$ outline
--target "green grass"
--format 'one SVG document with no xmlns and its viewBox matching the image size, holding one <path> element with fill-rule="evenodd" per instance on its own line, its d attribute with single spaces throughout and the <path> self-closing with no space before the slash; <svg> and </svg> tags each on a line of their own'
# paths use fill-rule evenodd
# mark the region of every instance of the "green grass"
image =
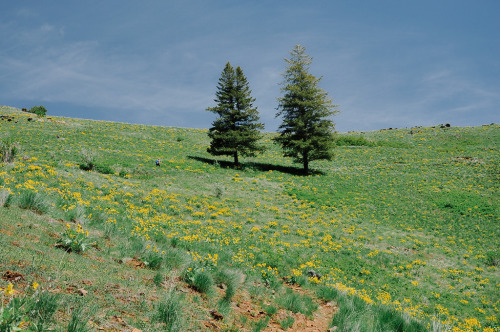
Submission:
<svg viewBox="0 0 500 332">
<path fill-rule="evenodd" d="M 16 117 L 16 121 L 0 121 L 0 133 L 18 147 L 14 161 L 0 164 L 0 204 L 0 229 L 0 275 L 10 270 L 22 274 L 25 280 L 13 284 L 21 293 L 34 281 L 62 296 L 53 319 L 48 322 L 51 328 L 65 329 L 71 321 L 80 288 L 87 292 L 83 300 L 97 305 L 94 312 L 88 313 L 90 326 L 136 327 L 148 332 L 165 328 L 165 323 L 153 320 L 151 314 L 168 293 L 167 285 L 186 295 L 183 313 L 187 330 L 206 329 L 207 310 L 225 302 L 224 324 L 250 330 L 278 321 L 245 316 L 235 308 L 234 303 L 249 302 L 256 308 L 270 299 L 287 296 L 284 280 L 299 280 L 303 289 L 318 290 L 310 305 L 345 297 L 344 311 L 353 300 L 354 314 L 376 325 L 397 331 L 401 321 L 431 330 L 447 326 L 462 332 L 499 327 L 499 234 L 500 127 L 496 125 L 460 128 L 418 128 L 343 134 L 333 162 L 319 161 L 312 163 L 312 176 L 302 176 L 300 166 L 283 157 L 278 147 L 272 144 L 273 133 L 265 133 L 266 154 L 253 158 L 243 158 L 241 167 L 233 168 L 230 158 L 214 158 L 205 151 L 209 143 L 205 130 L 148 126 L 48 117 L 27 121 L 28 115 L 11 108 L 0 107 L 0 113 Z M 81 254 L 64 252 L 55 246 L 67 228 L 66 223 L 80 223 L 94 244 Z M 201 296 L 182 277 L 188 267 L 203 268 L 211 280 L 211 296 Z M 105 172 L 81 170 L 82 150 L 95 148 L 94 163 L 110 168 Z M 148 251 L 160 257 L 157 268 L 146 269 L 143 261 L 154 262 Z M 311 280 L 306 272 L 311 269 L 323 275 L 320 280 Z M 9 282 L 1 278 L 0 288 L 6 288 Z M 160 168 L 153 163 L 158 157 L 163 161 Z M 166 276 L 161 284 L 156 275 Z M 74 325 L 82 326 L 83 316 Z"/>
</svg>

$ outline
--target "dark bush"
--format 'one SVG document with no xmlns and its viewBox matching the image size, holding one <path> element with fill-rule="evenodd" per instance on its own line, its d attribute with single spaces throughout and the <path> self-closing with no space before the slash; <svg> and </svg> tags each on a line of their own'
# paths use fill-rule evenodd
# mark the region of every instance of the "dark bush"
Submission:
<svg viewBox="0 0 500 332">
<path fill-rule="evenodd" d="M 40 105 L 41 106 L 35 106 L 30 109 L 29 112 L 35 114 L 40 117 L 44 117 L 46 115 L 47 111 L 45 107 Z"/>
</svg>

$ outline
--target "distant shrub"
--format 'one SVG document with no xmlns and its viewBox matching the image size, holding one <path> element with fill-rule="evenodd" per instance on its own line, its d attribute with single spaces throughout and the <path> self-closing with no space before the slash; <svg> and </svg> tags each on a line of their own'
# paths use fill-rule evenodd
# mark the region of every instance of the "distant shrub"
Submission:
<svg viewBox="0 0 500 332">
<path fill-rule="evenodd" d="M 97 165 L 93 168 L 98 172 L 104 174 L 114 174 L 114 171 L 110 166 L 106 165 Z"/>
<path fill-rule="evenodd" d="M 486 265 L 489 266 L 499 266 L 500 264 L 500 255 L 497 253 L 492 251 L 488 251 L 486 255 Z"/>
<path fill-rule="evenodd" d="M 98 165 L 96 159 L 97 159 L 97 155 L 94 151 L 83 149 L 82 150 L 81 161 L 79 165 L 79 168 L 83 170 L 90 171 L 96 171 L 103 174 L 113 174 L 115 173 L 113 169 L 109 166 L 107 165 Z"/>
<path fill-rule="evenodd" d="M 344 135 L 338 135 L 336 141 L 336 145 L 339 146 L 375 146 L 375 143 L 367 140 L 367 139 L 362 136 Z"/>
<path fill-rule="evenodd" d="M 4 162 L 8 163 L 14 161 L 16 154 L 17 156 L 18 150 L 18 144 L 14 142 L 13 142 L 11 138 L 8 137 L 3 139 L 0 143 L 0 150 L 1 160 Z"/>
<path fill-rule="evenodd" d="M 82 150 L 81 162 L 79 165 L 80 169 L 84 170 L 89 171 L 94 169 L 96 165 L 95 158 L 96 160 L 96 156 L 95 152 L 89 150 L 83 149 Z"/>
<path fill-rule="evenodd" d="M 35 114 L 40 117 L 44 117 L 46 115 L 47 111 L 45 107 L 40 105 L 41 106 L 35 106 L 30 109 L 29 112 Z"/>
</svg>

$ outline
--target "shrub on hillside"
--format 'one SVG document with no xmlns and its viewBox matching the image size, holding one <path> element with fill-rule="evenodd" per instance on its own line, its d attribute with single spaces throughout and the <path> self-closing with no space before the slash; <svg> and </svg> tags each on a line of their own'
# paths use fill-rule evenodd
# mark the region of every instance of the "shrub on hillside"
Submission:
<svg viewBox="0 0 500 332">
<path fill-rule="evenodd" d="M 41 106 L 35 106 L 30 109 L 29 112 L 35 114 L 40 117 L 44 117 L 46 115 L 47 111 L 45 107 L 40 105 Z"/>
<path fill-rule="evenodd" d="M 80 169 L 89 171 L 94 169 L 95 165 L 96 167 L 95 161 L 96 157 L 96 153 L 92 151 L 84 149 L 82 149 L 81 162 L 79 165 Z"/>
<path fill-rule="evenodd" d="M 97 165 L 93 168 L 98 172 L 104 174 L 113 174 L 115 173 L 113 169 L 110 166 L 106 165 Z"/>
<path fill-rule="evenodd" d="M 110 166 L 106 165 L 98 165 L 96 161 L 97 157 L 97 155 L 94 151 L 83 149 L 82 150 L 81 161 L 79 165 L 80 169 L 88 171 L 92 171 L 93 170 L 103 174 L 112 174 L 116 173 L 114 171 Z"/>
<path fill-rule="evenodd" d="M 375 146 L 374 142 L 369 141 L 365 138 L 362 136 L 356 136 L 338 135 L 336 139 L 336 145 L 339 146 Z"/>
</svg>

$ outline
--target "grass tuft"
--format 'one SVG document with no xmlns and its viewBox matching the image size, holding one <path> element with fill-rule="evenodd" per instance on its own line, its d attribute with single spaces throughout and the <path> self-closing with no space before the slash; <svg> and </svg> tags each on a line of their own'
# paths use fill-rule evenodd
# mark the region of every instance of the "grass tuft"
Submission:
<svg viewBox="0 0 500 332">
<path fill-rule="evenodd" d="M 157 306 L 156 310 L 156 314 L 154 317 L 155 320 L 164 324 L 164 331 L 172 332 L 177 331 L 183 331 L 183 305 L 180 297 L 171 290 L 167 295 L 163 302 L 160 302 Z"/>
<path fill-rule="evenodd" d="M 31 210 L 39 214 L 45 214 L 50 210 L 50 206 L 46 199 L 39 193 L 34 191 L 28 190 L 24 190 L 20 195 L 18 204 L 20 208 L 25 209 Z"/>
</svg>

